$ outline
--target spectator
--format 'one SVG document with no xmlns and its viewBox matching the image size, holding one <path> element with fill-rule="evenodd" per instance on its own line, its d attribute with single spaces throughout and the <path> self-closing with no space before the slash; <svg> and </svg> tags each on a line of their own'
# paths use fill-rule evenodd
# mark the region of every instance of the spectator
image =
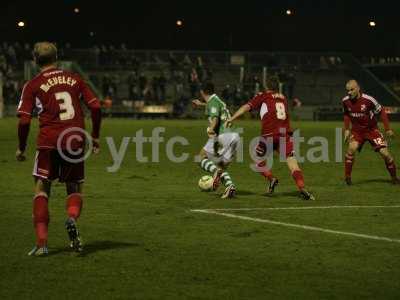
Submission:
<svg viewBox="0 0 400 300">
<path fill-rule="evenodd" d="M 212 81 L 213 79 L 213 73 L 211 69 L 207 66 L 206 68 L 205 66 L 205 81 Z"/>
<path fill-rule="evenodd" d="M 165 77 L 164 72 L 161 72 L 160 76 L 159 76 L 158 80 L 160 95 L 159 94 L 160 100 L 161 102 L 165 102 L 166 98 L 166 90 L 167 78 Z"/>
<path fill-rule="evenodd" d="M 101 51 L 99 47 L 96 45 L 94 45 L 92 49 L 92 50 L 94 57 L 94 63 L 96 67 L 99 65 L 100 59 L 99 61 Z"/>
<path fill-rule="evenodd" d="M 16 66 L 17 64 L 17 59 L 16 52 L 13 46 L 11 45 L 9 45 L 7 49 L 7 59 L 8 63 L 12 65 L 12 66 Z"/>
<path fill-rule="evenodd" d="M 193 67 L 188 77 L 188 81 L 190 89 L 190 92 L 191 98 L 195 98 L 197 95 L 199 88 L 199 83 L 200 85 L 199 78 L 199 77 L 196 69 L 194 68 Z"/>
<path fill-rule="evenodd" d="M 175 83 L 176 100 L 182 97 L 183 97 L 184 91 L 184 75 L 183 71 L 177 71 L 179 72 L 175 72 L 173 79 Z"/>
<path fill-rule="evenodd" d="M 25 43 L 24 45 L 23 52 L 23 60 L 32 60 L 32 51 L 31 47 L 29 43 Z"/>
<path fill-rule="evenodd" d="M 252 81 L 252 86 L 251 91 L 252 89 L 253 95 L 254 95 L 258 94 L 261 90 L 261 83 L 259 77 L 256 75 L 254 75 Z"/>
<path fill-rule="evenodd" d="M 230 85 L 228 84 L 226 84 L 221 93 L 221 96 L 224 101 L 230 104 L 233 104 L 233 92 Z"/>
<path fill-rule="evenodd" d="M 287 77 L 286 88 L 286 95 L 288 99 L 289 100 L 293 99 L 294 94 L 294 90 L 296 82 L 296 80 L 294 72 L 293 71 L 289 73 Z"/>
<path fill-rule="evenodd" d="M 159 76 L 158 78 L 155 74 L 152 79 L 151 84 L 152 97 L 155 102 L 158 103 L 160 99 L 159 90 Z"/>
<path fill-rule="evenodd" d="M 141 73 L 138 79 L 140 95 L 139 94 L 140 100 L 144 98 L 144 97 L 147 92 L 146 90 L 148 85 L 148 81 L 147 78 L 144 73 Z"/>
<path fill-rule="evenodd" d="M 287 81 L 287 76 L 286 72 L 284 68 L 281 68 L 280 72 L 278 73 L 278 77 L 280 84 L 280 92 L 284 94 L 287 98 L 286 89 L 287 91 L 287 85 L 286 87 Z"/>
<path fill-rule="evenodd" d="M 179 65 L 173 53 L 171 52 L 169 52 L 169 58 L 170 72 L 172 75 L 179 69 Z"/>
<path fill-rule="evenodd" d="M 68 41 L 65 45 L 63 52 L 64 52 L 64 57 L 62 57 L 66 60 L 71 60 L 72 58 L 72 54 L 73 54 L 72 52 L 71 45 Z"/>
<path fill-rule="evenodd" d="M 129 98 L 130 100 L 134 100 L 138 98 L 138 93 L 137 89 L 138 81 L 137 73 L 136 71 L 132 71 L 128 76 L 128 82 Z"/>
<path fill-rule="evenodd" d="M 183 67 L 186 71 L 187 70 L 192 67 L 192 62 L 188 54 L 185 54 L 183 61 Z"/>
</svg>

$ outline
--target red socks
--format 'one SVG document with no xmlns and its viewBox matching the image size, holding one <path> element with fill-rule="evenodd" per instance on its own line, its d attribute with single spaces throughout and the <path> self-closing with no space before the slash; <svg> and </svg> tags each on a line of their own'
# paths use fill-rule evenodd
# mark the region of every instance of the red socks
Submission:
<svg viewBox="0 0 400 300">
<path fill-rule="evenodd" d="M 82 197 L 80 193 L 75 193 L 71 194 L 67 197 L 66 208 L 68 216 L 75 219 L 76 221 L 79 217 L 81 212 L 82 206 Z"/>
<path fill-rule="evenodd" d="M 396 172 L 396 166 L 393 159 L 389 162 L 385 160 L 386 167 L 392 178 L 396 178 L 397 177 Z"/>
<path fill-rule="evenodd" d="M 304 188 L 305 185 L 304 182 L 303 172 L 300 170 L 296 170 L 292 173 L 292 177 L 294 178 L 296 185 L 300 191 L 301 190 Z"/>
<path fill-rule="evenodd" d="M 43 194 L 38 194 L 33 200 L 33 222 L 35 230 L 36 236 L 36 244 L 39 248 L 47 245 L 48 235 L 49 213 L 48 206 L 48 197 Z M 66 206 L 68 216 L 74 218 L 75 220 L 79 218 L 81 212 L 82 206 L 82 197 L 80 193 L 75 193 L 68 196 Z"/>
<path fill-rule="evenodd" d="M 265 161 L 260 161 L 262 162 L 258 162 L 256 167 L 258 172 L 264 177 L 269 180 L 271 181 L 274 176 L 273 175 L 271 171 L 266 168 L 266 164 Z"/>
<path fill-rule="evenodd" d="M 36 235 L 36 244 L 39 248 L 47 245 L 48 233 L 49 215 L 48 206 L 48 200 L 47 196 L 41 194 L 36 196 L 33 200 L 33 221 L 35 229 Z"/>
<path fill-rule="evenodd" d="M 354 161 L 354 155 L 350 154 L 346 154 L 345 157 L 345 177 L 347 178 L 351 178 L 352 169 Z"/>
</svg>

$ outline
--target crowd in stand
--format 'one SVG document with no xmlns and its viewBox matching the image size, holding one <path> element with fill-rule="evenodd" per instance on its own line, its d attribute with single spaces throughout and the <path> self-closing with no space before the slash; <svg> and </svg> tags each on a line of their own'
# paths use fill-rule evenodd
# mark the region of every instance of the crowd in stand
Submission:
<svg viewBox="0 0 400 300">
<path fill-rule="evenodd" d="M 148 104 L 165 104 L 169 92 L 169 98 L 175 99 L 174 104 L 177 110 L 184 110 L 190 100 L 197 97 L 202 82 L 214 79 L 214 73 L 211 67 L 206 65 L 200 55 L 194 58 L 186 54 L 178 58 L 171 52 L 168 55 L 168 59 L 162 59 L 156 55 L 151 55 L 150 60 L 158 67 L 150 72 L 146 69 L 149 63 L 143 64 L 138 57 L 125 55 L 120 50 L 126 48 L 122 45 L 117 54 L 109 56 L 113 51 L 117 51 L 114 47 L 96 46 L 92 49 L 99 55 L 94 58 L 101 64 L 124 64 L 128 63 L 131 67 L 128 76 L 123 77 L 120 72 L 102 72 L 98 75 L 89 76 L 91 80 L 101 91 L 104 97 L 112 99 L 117 103 L 122 99 L 141 100 Z M 0 74 L 3 84 L 3 94 L 6 104 L 17 104 L 23 84 L 22 71 L 23 62 L 31 59 L 32 48 L 30 44 L 21 45 L 17 43 L 12 44 L 4 43 L 0 46 Z M 250 99 L 253 95 L 262 90 L 262 83 L 259 75 L 245 74 L 240 81 L 238 73 L 236 81 L 220 87 L 219 92 L 226 102 L 232 105 L 239 105 L 244 101 Z M 278 74 L 286 94 L 292 99 L 294 86 L 296 82 L 294 72 L 285 73 L 282 69 Z M 59 48 L 59 58 L 65 60 L 74 59 L 74 53 L 70 44 L 66 44 Z M 120 92 L 122 84 L 127 86 L 127 93 Z M 16 75 L 15 69 L 19 69 L 19 79 Z"/>
<path fill-rule="evenodd" d="M 167 98 L 175 99 L 174 103 L 178 110 L 183 110 L 190 100 L 197 97 L 202 82 L 214 79 L 214 73 L 212 68 L 213 62 L 207 57 L 207 64 L 200 55 L 196 56 L 180 53 L 178 57 L 173 52 L 157 54 L 157 52 L 152 52 L 144 56 L 143 52 L 128 51 L 124 43 L 118 47 L 102 45 L 96 45 L 89 49 L 91 63 L 88 63 L 86 70 L 91 66 L 101 66 L 110 68 L 89 77 L 92 81 L 101 91 L 104 97 L 112 99 L 117 103 L 122 99 L 135 100 L 142 100 L 149 104 L 164 104 Z M 23 84 L 22 79 L 16 76 L 14 70 L 18 68 L 21 77 L 23 61 L 31 59 L 32 46 L 27 43 L 23 45 L 16 43 L 3 43 L 0 47 L 0 72 L 2 76 L 4 98 L 8 103 L 12 104 L 17 102 Z M 220 86 L 218 91 L 229 105 L 239 105 L 244 101 L 250 99 L 253 95 L 262 90 L 262 83 L 261 74 L 249 73 L 240 78 L 238 73 L 235 82 L 230 82 Z M 279 68 L 276 72 L 282 84 L 282 90 L 289 99 L 294 98 L 294 89 L 296 82 L 294 69 Z M 73 49 L 69 42 L 58 46 L 60 60 L 76 60 L 80 50 Z M 320 57 L 321 68 L 341 63 L 338 58 L 326 57 Z M 119 72 L 110 72 L 115 69 L 119 69 L 118 66 L 124 66 L 123 70 L 130 70 L 127 76 Z M 121 91 L 123 85 L 127 86 L 127 91 Z M 271 64 L 275 66 L 276 60 L 270 60 Z M 89 53 L 86 48 L 82 53 Z M 147 69 L 152 66 L 151 71 Z"/>
<path fill-rule="evenodd" d="M 16 74 L 16 70 L 22 68 L 23 61 L 31 57 L 31 46 L 27 43 L 23 45 L 17 42 L 12 44 L 10 43 L 4 42 L 0 44 L 0 81 L 3 85 L 2 86 L 3 97 L 6 104 L 16 104 L 19 98 L 23 83 L 20 77 Z"/>
<path fill-rule="evenodd" d="M 125 43 L 118 46 L 95 45 L 89 49 L 78 50 L 72 48 L 71 44 L 67 43 L 58 46 L 58 55 L 61 60 L 76 60 L 83 65 L 87 72 L 93 68 L 98 71 L 91 74 L 90 79 L 99 89 L 105 98 L 110 98 L 117 103 L 121 100 L 141 100 L 148 104 L 164 104 L 169 99 L 174 99 L 173 103 L 176 109 L 182 111 L 190 103 L 190 99 L 196 98 L 202 82 L 215 79 L 215 61 L 208 56 L 204 58 L 200 55 L 159 51 L 135 51 L 127 49 Z M 0 74 L 3 85 L 3 94 L 6 104 L 16 104 L 23 86 L 22 69 L 24 60 L 31 60 L 32 45 L 28 43 L 23 44 L 2 42 L 0 46 Z M 219 80 L 218 92 L 228 104 L 236 106 L 244 102 L 263 89 L 262 74 L 250 71 L 246 69 L 245 73 L 240 75 L 238 73 L 235 80 L 230 79 L 226 82 Z M 296 73 L 296 66 L 288 67 L 282 67 L 278 62 L 278 58 L 272 54 L 268 56 L 269 73 L 273 73 L 278 76 L 282 86 L 282 91 L 290 101 L 295 99 Z M 316 61 L 319 70 L 327 70 L 342 65 L 341 57 L 329 56 L 320 56 Z M 367 58 L 362 61 L 378 64 L 400 63 L 400 58 Z M 125 72 L 113 72 L 118 69 Z"/>
</svg>

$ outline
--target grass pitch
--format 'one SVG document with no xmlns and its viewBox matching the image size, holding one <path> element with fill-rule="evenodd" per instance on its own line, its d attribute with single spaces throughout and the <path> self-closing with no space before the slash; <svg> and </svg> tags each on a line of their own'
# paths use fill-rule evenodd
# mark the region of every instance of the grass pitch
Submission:
<svg viewBox="0 0 400 300">
<path fill-rule="evenodd" d="M 205 173 L 192 161 L 206 140 L 205 121 L 140 121 L 105 119 L 103 123 L 101 155 L 89 157 L 86 166 L 86 182 L 84 192 L 84 210 L 78 224 L 85 244 L 85 252 L 79 256 L 67 250 L 67 236 L 63 226 L 65 219 L 65 191 L 62 185 L 54 183 L 50 204 L 49 256 L 45 258 L 31 258 L 26 255 L 34 244 L 31 216 L 32 182 L 31 175 L 37 126 L 35 121 L 31 130 L 27 161 L 22 163 L 15 162 L 14 155 L 17 143 L 16 132 L 16 119 L 0 119 L 0 240 L 0 296 L 4 299 L 50 298 L 55 299 L 210 299 L 325 298 L 329 299 L 358 298 L 375 298 L 396 299 L 400 298 L 400 214 L 399 201 L 400 187 L 391 185 L 382 159 L 367 144 L 356 158 L 353 174 L 354 186 L 348 187 L 343 184 L 343 163 L 334 162 L 335 127 L 340 127 L 341 123 L 294 123 L 294 127 L 300 128 L 307 141 L 311 136 L 325 136 L 329 139 L 330 162 L 314 164 L 306 161 L 302 166 L 307 184 L 317 197 L 316 202 L 305 202 L 298 198 L 294 183 L 285 164 L 275 162 L 273 170 L 281 181 L 273 197 L 266 197 L 264 179 L 249 169 L 248 142 L 259 133 L 259 121 L 244 121 L 237 124 L 244 128 L 244 163 L 234 163 L 229 170 L 238 188 L 237 199 L 221 200 L 216 193 L 199 192 L 196 181 Z M 132 137 L 142 128 L 144 136 L 150 136 L 153 127 L 165 127 L 164 140 L 177 135 L 185 137 L 190 145 L 176 145 L 173 152 L 177 155 L 187 151 L 191 159 L 181 163 L 172 163 L 166 158 L 166 142 L 160 144 L 159 162 L 152 162 L 152 147 L 148 144 L 144 144 L 144 154 L 148 156 L 149 162 L 138 162 L 135 143 L 129 143 L 124 159 L 118 172 L 106 172 L 113 162 L 104 137 L 113 137 L 118 150 L 123 137 Z M 245 219 L 193 212 L 193 209 L 297 207 L 309 206 L 379 206 L 383 207 L 282 210 L 232 210 L 223 212 L 250 218 Z M 253 220 L 267 220 L 275 222 L 386 238 L 390 240 L 381 240 L 260 222 Z M 400 143 L 395 140 L 389 146 L 400 165 Z M 302 154 L 312 146 L 302 143 Z M 400 125 L 392 124 L 395 131 L 400 135 Z"/>
</svg>

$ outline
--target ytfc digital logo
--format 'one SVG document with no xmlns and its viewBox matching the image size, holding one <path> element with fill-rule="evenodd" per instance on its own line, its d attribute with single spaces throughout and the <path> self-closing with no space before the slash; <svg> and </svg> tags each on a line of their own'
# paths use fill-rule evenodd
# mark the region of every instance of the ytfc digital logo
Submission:
<svg viewBox="0 0 400 300">
<path fill-rule="evenodd" d="M 242 135 L 235 145 L 234 161 L 239 164 L 246 161 L 244 144 L 248 145 L 248 156 L 252 162 L 249 167 L 257 172 L 256 163 L 261 159 L 266 161 L 266 167 L 271 168 L 277 157 L 281 163 L 287 160 L 287 138 L 291 141 L 293 149 L 291 154 L 301 163 L 305 162 L 316 163 L 335 161 L 340 164 L 343 160 L 343 137 L 341 128 L 335 128 L 334 141 L 322 136 L 314 136 L 307 139 L 301 135 L 301 130 L 294 131 L 290 136 L 283 132 L 280 139 L 276 141 L 267 137 L 254 137 L 246 144 Z M 150 136 L 145 136 L 143 129 L 137 130 L 133 136 L 123 136 L 119 143 L 111 136 L 105 137 L 106 147 L 103 151 L 110 155 L 113 164 L 105 168 L 109 172 L 117 172 L 121 167 L 127 156 L 129 145 L 134 145 L 134 154 L 128 156 L 141 163 L 157 163 L 165 159 L 173 163 L 183 163 L 189 161 L 197 163 L 201 161 L 200 156 L 186 151 L 191 145 L 190 140 L 182 136 L 165 137 L 166 127 L 154 127 Z M 57 142 L 57 151 L 66 162 L 77 163 L 87 160 L 93 151 L 93 140 L 90 134 L 82 128 L 75 127 L 64 130 L 59 136 Z M 210 154 L 217 160 L 224 155 L 225 148 Z M 260 156 L 256 149 L 262 140 L 266 151 Z M 302 153 L 302 144 L 307 144 L 307 148 L 303 157 Z M 240 135 L 244 133 L 243 128 L 239 128 L 235 131 Z M 204 145 L 208 141 L 205 136 Z M 201 148 L 195 149 L 197 154 Z M 334 147 L 328 146 L 334 142 Z M 272 152 L 278 152 L 275 157 Z"/>
</svg>

